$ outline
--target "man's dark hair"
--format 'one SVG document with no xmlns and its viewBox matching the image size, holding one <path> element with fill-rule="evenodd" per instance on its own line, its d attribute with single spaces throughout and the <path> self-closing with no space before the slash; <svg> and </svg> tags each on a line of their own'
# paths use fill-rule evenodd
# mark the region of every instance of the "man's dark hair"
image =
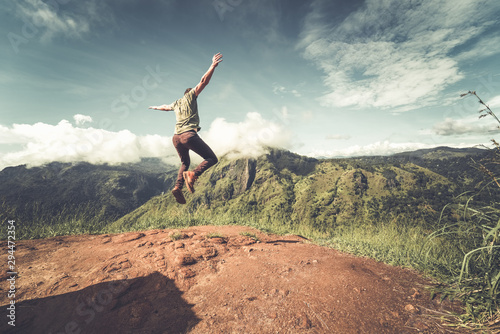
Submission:
<svg viewBox="0 0 500 334">
<path fill-rule="evenodd" d="M 188 93 L 192 88 L 187 88 L 184 93 L 184 95 Z"/>
</svg>

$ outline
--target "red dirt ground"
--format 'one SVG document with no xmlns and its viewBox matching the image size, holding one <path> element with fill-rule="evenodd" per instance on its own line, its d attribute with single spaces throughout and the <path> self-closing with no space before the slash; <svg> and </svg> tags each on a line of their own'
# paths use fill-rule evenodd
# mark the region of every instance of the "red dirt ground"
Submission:
<svg viewBox="0 0 500 334">
<path fill-rule="evenodd" d="M 9 276 L 3 270 L 0 295 L 1 315 L 0 332 L 39 333 L 204 333 L 458 333 L 438 319 L 453 308 L 449 303 L 431 299 L 426 287 L 431 283 L 417 273 L 312 244 L 300 236 L 280 236 L 265 234 L 248 227 L 230 226 L 208 226 L 173 230 L 156 230 L 110 235 L 56 237 L 47 239 L 18 241 L 15 255 L 17 271 L 15 300 L 16 328 L 7 325 L 8 286 L 6 280 Z M 7 251 L 0 255 L 0 263 L 7 263 Z M 243 235 L 244 231 L 255 235 L 258 239 Z M 3 240 L 1 249 L 7 249 L 7 243 Z"/>
</svg>

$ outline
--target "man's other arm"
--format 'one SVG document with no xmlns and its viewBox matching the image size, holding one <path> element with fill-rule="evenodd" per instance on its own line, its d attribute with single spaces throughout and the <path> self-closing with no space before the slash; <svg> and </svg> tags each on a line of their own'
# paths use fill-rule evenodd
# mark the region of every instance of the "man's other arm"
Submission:
<svg viewBox="0 0 500 334">
<path fill-rule="evenodd" d="M 159 106 L 150 106 L 149 109 L 161 110 L 168 111 L 172 111 L 173 109 L 171 105 L 164 105 L 166 104 Z"/>
</svg>

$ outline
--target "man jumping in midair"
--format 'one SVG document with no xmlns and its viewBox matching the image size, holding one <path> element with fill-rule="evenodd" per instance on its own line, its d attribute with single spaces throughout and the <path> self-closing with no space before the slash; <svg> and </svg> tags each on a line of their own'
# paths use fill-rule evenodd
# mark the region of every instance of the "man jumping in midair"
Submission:
<svg viewBox="0 0 500 334">
<path fill-rule="evenodd" d="M 211 65 L 200 81 L 194 89 L 190 88 L 186 89 L 183 97 L 168 105 L 154 106 L 148 107 L 150 109 L 170 111 L 174 110 L 176 115 L 176 122 L 174 135 L 172 139 L 173 144 L 177 151 L 181 161 L 181 165 L 176 183 L 172 193 L 178 203 L 185 205 L 186 201 L 182 192 L 182 188 L 185 182 L 189 192 L 194 193 L 194 184 L 198 177 L 206 170 L 217 163 L 218 159 L 210 147 L 198 136 L 197 132 L 201 129 L 199 125 L 199 119 L 197 102 L 197 98 L 210 81 L 215 69 L 222 60 L 222 54 L 218 53 L 213 56 Z M 189 149 L 200 155 L 204 160 L 192 171 L 188 171 L 190 164 Z"/>
</svg>

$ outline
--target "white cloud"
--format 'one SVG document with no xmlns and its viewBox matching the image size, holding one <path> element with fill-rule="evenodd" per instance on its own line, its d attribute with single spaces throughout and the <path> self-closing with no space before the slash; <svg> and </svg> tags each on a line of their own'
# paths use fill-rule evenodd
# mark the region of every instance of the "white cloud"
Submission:
<svg viewBox="0 0 500 334">
<path fill-rule="evenodd" d="M 467 51 L 460 54 L 457 58 L 462 61 L 468 61 L 475 60 L 486 57 L 492 56 L 500 53 L 500 36 L 487 36 L 482 39 L 475 45 L 473 49 Z"/>
<path fill-rule="evenodd" d="M 103 16 L 105 4 L 94 1 L 76 2 L 71 2 L 59 0 L 46 2 L 39 0 L 27 0 L 22 2 L 18 3 L 18 14 L 25 23 L 29 29 L 29 33 L 39 36 L 41 41 L 49 41 L 57 36 L 61 36 L 69 38 L 81 38 L 90 32 L 92 25 L 101 20 L 101 14 Z M 107 23 L 113 22 L 113 16 L 106 10 Z"/>
<path fill-rule="evenodd" d="M 479 122 L 475 121 L 468 120 L 456 120 L 451 118 L 447 118 L 442 122 L 438 123 L 433 126 L 432 132 L 438 135 L 445 136 L 457 136 L 461 135 L 482 134 L 486 134 L 492 131 L 498 130 L 497 126 L 493 123 L 489 124 L 483 124 Z"/>
<path fill-rule="evenodd" d="M 170 138 L 154 135 L 138 136 L 127 130 L 116 132 L 107 131 L 102 129 L 75 127 L 66 120 L 62 120 L 56 125 L 42 123 L 30 124 L 15 124 L 11 127 L 0 126 L 2 133 L 0 137 L 0 144 L 15 144 L 22 145 L 21 150 L 6 153 L 0 157 L 0 169 L 9 166 L 24 164 L 31 166 L 37 166 L 54 161 L 67 162 L 84 161 L 92 163 L 104 163 L 115 164 L 138 161 L 143 157 L 170 157 L 177 156 L 172 146 Z"/>
<path fill-rule="evenodd" d="M 379 155 L 383 156 L 398 153 L 430 148 L 436 147 L 434 146 L 436 145 L 420 143 L 395 143 L 388 141 L 379 141 L 363 146 L 359 145 L 355 145 L 347 148 L 335 150 L 314 150 L 305 155 L 318 158 L 325 157 L 345 157 L 368 156 L 375 156 Z"/>
<path fill-rule="evenodd" d="M 326 138 L 328 140 L 347 140 L 351 138 L 351 136 L 350 135 L 334 134 L 330 134 L 332 135 L 327 135 Z"/>
<path fill-rule="evenodd" d="M 285 87 L 280 85 L 274 84 L 273 87 L 273 93 L 276 95 L 280 95 L 286 91 L 286 88 Z"/>
<path fill-rule="evenodd" d="M 389 0 L 387 1 L 367 0 L 364 6 L 349 15 L 339 25 L 333 25 L 328 18 L 329 13 L 325 9 L 325 1 L 317 0 L 312 7 L 313 11 L 306 17 L 304 29 L 297 47 L 303 51 L 303 56 L 314 63 L 325 73 L 324 83 L 330 92 L 321 97 L 320 102 L 325 106 L 394 108 L 399 112 L 436 103 L 442 91 L 450 85 L 459 81 L 464 77 L 460 70 L 458 57 L 451 56 L 456 47 L 464 46 L 471 39 L 479 36 L 491 23 L 494 18 L 493 12 L 500 6 L 494 1 L 442 0 L 421 2 Z M 478 43 L 478 48 L 482 48 L 483 43 Z"/>
<path fill-rule="evenodd" d="M 301 93 L 298 90 L 294 89 L 289 89 L 283 86 L 276 83 L 274 83 L 273 86 L 273 93 L 276 95 L 282 96 L 286 95 L 291 94 L 296 97 L 301 97 Z"/>
<path fill-rule="evenodd" d="M 75 121 L 76 125 L 82 125 L 88 122 L 88 123 L 92 122 L 92 118 L 90 116 L 79 114 L 77 114 L 73 116 L 73 117 Z"/>
<path fill-rule="evenodd" d="M 301 119 L 304 121 L 309 121 L 313 119 L 314 119 L 315 115 L 312 110 L 307 110 L 300 113 Z"/>
<path fill-rule="evenodd" d="M 223 118 L 218 118 L 214 120 L 204 138 L 218 156 L 226 155 L 231 158 L 250 157 L 257 157 L 266 153 L 268 147 L 289 148 L 291 140 L 291 133 L 277 123 L 266 120 L 258 112 L 252 112 L 247 114 L 245 120 L 239 123 L 229 123 Z"/>
<path fill-rule="evenodd" d="M 499 108 L 500 106 L 500 95 L 498 95 L 485 102 L 490 108 Z M 494 109 L 493 112 L 495 112 Z"/>
<path fill-rule="evenodd" d="M 42 123 L 30 124 L 15 124 L 10 127 L 0 125 L 0 145 L 11 146 L 22 146 L 16 151 L 7 153 L 0 156 L 0 170 L 8 166 L 13 166 L 25 164 L 31 167 L 45 164 L 53 161 L 66 162 L 72 162 L 83 161 L 96 164 L 108 163 L 113 164 L 136 162 L 145 157 L 157 157 L 162 158 L 167 162 L 175 165 L 179 164 L 178 156 L 170 137 L 155 135 L 138 136 L 127 130 L 115 132 L 90 127 L 86 128 L 74 126 L 67 120 L 61 120 L 58 124 L 54 125 Z M 245 120 L 239 123 L 231 123 L 222 118 L 215 119 L 206 133 L 202 133 L 202 137 L 219 157 L 226 155 L 230 158 L 257 157 L 267 152 L 268 147 L 288 148 L 291 140 L 291 134 L 278 124 L 265 119 L 257 112 L 247 114 Z M 91 117 L 75 114 L 74 118 L 78 125 L 83 121 L 89 121 Z M 192 154 L 193 165 L 201 161 L 196 154 Z"/>
</svg>

